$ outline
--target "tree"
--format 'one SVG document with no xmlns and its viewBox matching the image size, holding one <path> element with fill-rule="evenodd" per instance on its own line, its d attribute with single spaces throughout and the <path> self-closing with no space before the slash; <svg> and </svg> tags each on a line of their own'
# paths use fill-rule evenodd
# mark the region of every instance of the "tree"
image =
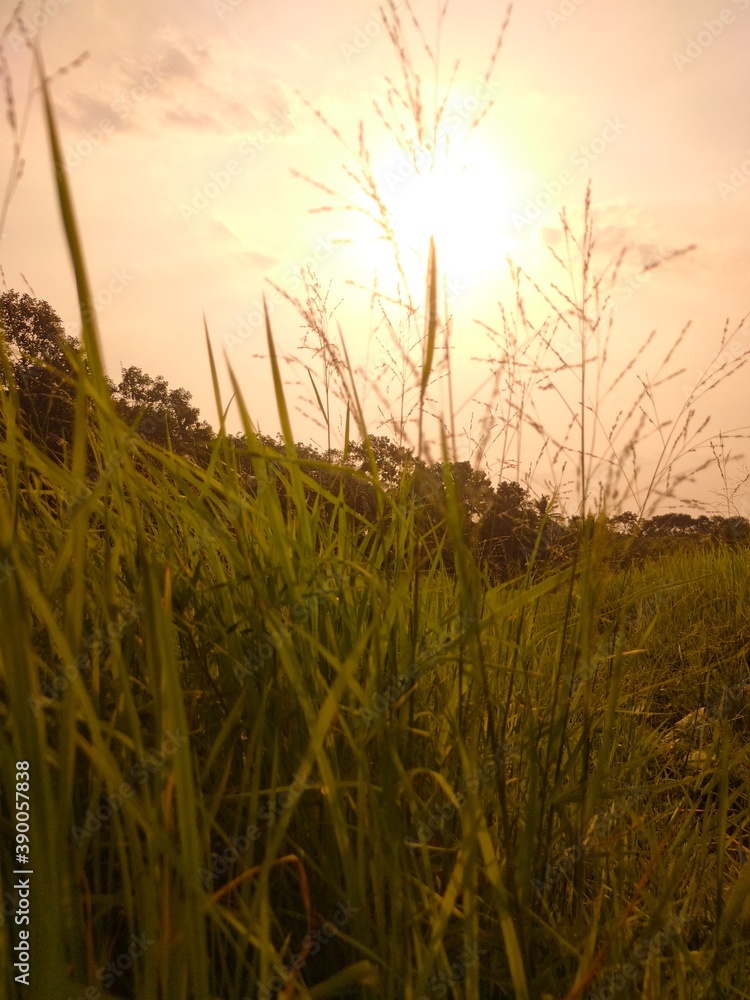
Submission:
<svg viewBox="0 0 750 1000">
<path fill-rule="evenodd" d="M 621 535 L 630 537 L 634 535 L 638 529 L 639 523 L 638 515 L 630 511 L 625 511 L 614 516 L 610 519 L 610 523 L 614 531 Z"/>
<path fill-rule="evenodd" d="M 369 444 L 378 472 L 379 481 L 386 491 L 394 492 L 398 489 L 404 470 L 413 470 L 416 461 L 414 456 L 409 449 L 382 435 L 374 435 L 369 438 Z M 352 443 L 350 454 L 352 462 L 357 464 L 362 471 L 369 472 L 369 461 L 365 447 L 360 443 Z"/>
<path fill-rule="evenodd" d="M 200 464 L 205 461 L 214 437 L 212 429 L 207 422 L 201 420 L 199 410 L 191 404 L 192 394 L 184 388 L 170 390 L 163 376 L 152 378 L 137 367 L 132 366 L 123 370 L 119 384 L 114 386 L 113 393 L 115 404 L 120 415 L 126 423 L 133 424 L 139 421 L 138 429 L 144 438 L 162 447 L 170 446 L 174 452 L 188 456 Z"/>
<path fill-rule="evenodd" d="M 480 560 L 486 564 L 495 578 L 506 579 L 522 571 L 533 550 L 540 520 L 539 508 L 534 506 L 528 491 L 515 481 L 501 481 L 490 498 L 487 509 L 479 523 L 478 542 Z"/>
<path fill-rule="evenodd" d="M 37 444 L 60 456 L 71 439 L 74 420 L 76 388 L 73 356 L 79 348 L 78 341 L 66 334 L 61 319 L 47 302 L 11 290 L 0 296 L 0 331 L 3 349 L 18 396 L 23 430 Z M 10 391 L 6 370 L 1 370 L 0 381 L 6 393 Z"/>
<path fill-rule="evenodd" d="M 691 515 L 685 513 L 672 512 L 663 514 L 655 515 L 644 523 L 644 533 L 647 537 L 664 538 L 679 536 L 686 537 L 692 532 L 696 523 Z"/>
<path fill-rule="evenodd" d="M 77 366 L 75 356 L 80 350 L 78 342 L 66 333 L 60 317 L 47 302 L 11 290 L 0 296 L 0 341 L 6 361 L 0 368 L 0 385 L 7 394 L 11 391 L 11 380 L 17 393 L 23 430 L 27 436 L 49 452 L 61 457 L 72 438 L 75 416 Z M 191 404 L 191 394 L 185 388 L 171 389 L 162 377 L 152 378 L 135 366 L 123 370 L 118 386 L 108 380 L 119 415 L 129 424 L 137 423 L 143 437 L 162 446 L 170 444 L 177 453 L 185 454 L 200 464 L 206 462 L 214 436 L 209 424 L 201 420 L 198 409 Z"/>
</svg>

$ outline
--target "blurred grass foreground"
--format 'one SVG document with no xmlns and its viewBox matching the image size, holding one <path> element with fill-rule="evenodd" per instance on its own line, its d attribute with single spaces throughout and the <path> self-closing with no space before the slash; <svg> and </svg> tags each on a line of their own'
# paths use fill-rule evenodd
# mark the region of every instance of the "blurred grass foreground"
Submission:
<svg viewBox="0 0 750 1000">
<path fill-rule="evenodd" d="M 266 334 L 284 442 L 274 449 L 260 436 L 235 383 L 245 434 L 233 439 L 221 427 L 192 458 L 145 435 L 136 414 L 126 420 L 102 368 L 96 323 L 49 96 L 44 94 L 62 212 L 79 289 L 82 344 L 60 343 L 56 368 L 48 358 L 34 369 L 52 379 L 49 399 L 69 398 L 70 434 L 51 440 L 28 421 L 17 376 L 22 358 L 3 335 L 0 461 L 0 768 L 3 790 L 1 994 L 49 999 L 113 997 L 179 1000 L 262 998 L 479 998 L 746 997 L 750 933 L 748 774 L 749 549 L 744 535 L 635 551 L 643 534 L 616 530 L 603 511 L 561 525 L 545 502 L 526 523 L 520 550 L 506 531 L 503 563 L 478 543 L 460 467 L 444 448 L 428 505 L 414 461 L 386 473 L 353 394 L 352 417 L 360 440 L 344 442 L 346 466 L 303 456 L 294 441 L 270 324 Z M 28 775 L 30 924 L 18 925 L 14 788 Z M 18 981 L 18 926 L 29 931 L 30 988 Z M 434 270 L 427 286 L 426 380 L 435 336 Z"/>
</svg>

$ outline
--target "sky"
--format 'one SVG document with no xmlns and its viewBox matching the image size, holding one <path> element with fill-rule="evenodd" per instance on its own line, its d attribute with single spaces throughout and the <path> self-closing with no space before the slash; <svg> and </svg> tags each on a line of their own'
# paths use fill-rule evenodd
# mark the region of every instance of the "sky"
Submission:
<svg viewBox="0 0 750 1000">
<path fill-rule="evenodd" d="M 589 341 L 584 392 L 586 450 L 609 461 L 589 470 L 615 468 L 616 504 L 633 509 L 650 496 L 648 483 L 681 430 L 691 392 L 706 372 L 733 365 L 750 346 L 750 326 L 741 322 L 750 308 L 750 60 L 750 0 L 517 0 L 490 76 L 486 75 L 506 14 L 505 3 L 454 0 L 441 22 L 436 0 L 394 0 L 426 123 L 443 107 L 438 129 L 417 135 L 400 66 L 381 9 L 373 0 L 193 0 L 130 0 L 47 0 L 21 6 L 28 33 L 41 47 L 53 94 L 110 377 L 132 364 L 190 390 L 204 417 L 218 426 L 203 324 L 219 359 L 225 404 L 231 398 L 230 365 L 256 424 L 267 434 L 279 430 L 262 315 L 264 293 L 293 408 L 295 436 L 326 447 L 328 434 L 305 367 L 309 365 L 323 401 L 325 358 L 287 297 L 305 300 L 314 282 L 331 342 L 345 344 L 371 432 L 385 432 L 414 406 L 420 378 L 409 364 L 420 359 L 429 235 L 436 236 L 441 325 L 450 317 L 450 380 L 441 357 L 428 397 L 453 435 L 457 456 L 484 465 L 492 476 L 518 476 L 540 493 L 558 487 L 574 503 L 579 431 L 569 423 L 581 400 L 581 335 L 564 327 L 568 297 L 580 295 L 580 265 L 576 284 L 554 258 L 568 259 L 560 211 L 580 237 L 587 186 L 591 188 L 592 275 L 626 253 L 611 283 L 606 361 L 597 380 L 605 344 Z M 12 24 L 1 43 L 22 133 L 23 174 L 6 200 L 0 243 L 5 288 L 32 292 L 52 304 L 73 334 L 78 330 L 74 281 L 60 223 L 40 102 L 24 37 Z M 712 458 L 711 441 L 736 458 L 725 479 L 730 490 L 742 478 L 743 430 L 750 422 L 745 370 L 696 402 L 693 428 L 710 416 L 702 449 L 674 465 L 678 475 Z M 721 478 L 715 463 L 674 497 L 724 513 Z M 377 204 L 357 185 L 364 157 L 392 227 L 393 243 L 384 242 L 368 213 Z M 0 182 L 8 192 L 14 169 L 12 131 L 5 121 L 0 132 Z M 333 392 L 329 420 L 333 445 L 340 445 L 345 409 Z M 522 323 L 507 258 L 524 271 Z M 738 491 L 731 511 L 750 516 L 750 500 Z M 634 459 L 625 445 L 641 420 L 641 442 Z M 631 409 L 631 417 L 607 450 L 606 436 Z M 15 3 L 0 0 L 0 27 L 9 22 Z M 240 429 L 236 407 L 229 412 L 229 429 Z M 412 301 L 414 312 L 392 303 L 399 296 Z M 400 280 L 394 267 L 394 245 L 403 264 Z M 411 382 L 404 400 L 398 372 Z M 669 349 L 689 322 L 677 352 Z M 321 211 L 348 203 L 355 211 Z M 428 432 L 439 451 L 437 423 Z M 504 331 L 516 330 L 515 350 Z"/>
</svg>

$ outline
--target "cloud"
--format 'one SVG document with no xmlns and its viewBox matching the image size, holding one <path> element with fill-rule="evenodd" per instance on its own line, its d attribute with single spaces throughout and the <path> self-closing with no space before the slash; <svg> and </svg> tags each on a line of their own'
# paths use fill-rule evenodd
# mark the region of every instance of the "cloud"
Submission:
<svg viewBox="0 0 750 1000">
<path fill-rule="evenodd" d="M 195 111 L 185 107 L 172 107 L 164 112 L 163 117 L 164 122 L 184 128 L 205 131 L 222 131 L 222 125 L 220 120 L 204 111 Z"/>
<path fill-rule="evenodd" d="M 57 110 L 61 121 L 83 131 L 94 128 L 104 120 L 112 121 L 114 117 L 112 103 L 87 93 L 75 93 L 57 102 Z"/>
<path fill-rule="evenodd" d="M 616 256 L 626 246 L 630 251 L 638 246 L 653 247 L 658 241 L 656 237 L 657 231 L 652 220 L 645 217 L 643 209 L 624 200 L 596 201 L 596 190 L 593 190 L 590 212 L 593 228 L 594 243 L 598 251 L 609 256 Z M 566 213 L 569 224 L 575 236 L 579 238 L 583 228 L 583 200 L 579 203 L 567 204 Z"/>
<path fill-rule="evenodd" d="M 214 218 L 210 220 L 209 228 L 213 233 L 216 236 L 222 239 L 239 240 L 238 235 L 233 231 L 231 227 L 219 219 Z"/>
<path fill-rule="evenodd" d="M 237 88 L 226 84 L 221 78 L 217 79 L 209 73 L 180 87 L 179 100 L 183 107 L 179 109 L 172 107 L 165 112 L 164 120 L 187 127 L 225 134 L 245 133 L 262 128 L 275 115 L 291 122 L 290 103 L 279 86 L 265 82 L 254 87 L 249 84 L 244 87 L 242 96 L 236 97 Z"/>
<path fill-rule="evenodd" d="M 197 63 L 197 58 L 191 57 L 183 50 L 173 46 L 166 51 L 160 58 L 160 70 L 162 74 L 169 78 L 198 79 L 200 72 Z"/>
<path fill-rule="evenodd" d="M 218 241 L 226 243 L 240 244 L 240 248 L 236 249 L 232 252 L 233 258 L 244 264 L 257 269 L 267 271 L 279 264 L 280 260 L 278 256 L 247 245 L 242 237 L 228 224 L 219 219 L 213 218 L 208 225 L 209 230 Z"/>
<path fill-rule="evenodd" d="M 179 39 L 172 34 L 161 64 L 167 74 L 177 85 L 172 92 L 182 106 L 188 106 L 193 115 L 179 114 L 180 123 L 191 127 L 227 133 L 235 133 L 263 127 L 273 115 L 290 119 L 291 99 L 275 68 L 266 65 L 232 38 L 213 38 L 200 49 L 193 48 L 183 39 Z"/>
<path fill-rule="evenodd" d="M 235 136 L 261 130 L 275 115 L 286 122 L 285 132 L 293 132 L 292 96 L 278 75 L 278 68 L 269 66 L 234 39 L 215 37 L 196 42 L 171 25 L 154 33 L 139 51 L 138 57 L 107 54 L 102 50 L 81 75 L 71 78 L 72 90 L 59 96 L 59 111 L 64 124 L 82 132 L 98 127 L 106 119 L 118 129 L 162 134 L 171 128 L 199 134 Z"/>
<path fill-rule="evenodd" d="M 251 267 L 263 270 L 269 270 L 276 266 L 280 261 L 279 256 L 270 256 L 259 251 L 250 249 L 246 249 L 236 255 L 239 260 Z"/>
<path fill-rule="evenodd" d="M 149 111 L 170 97 L 168 78 L 161 68 L 160 59 L 152 57 L 139 59 L 125 59 L 108 64 L 96 66 L 97 77 L 72 92 L 60 94 L 56 97 L 56 104 L 61 120 L 83 132 L 99 127 L 106 121 L 119 130 L 131 130 L 145 127 Z"/>
</svg>

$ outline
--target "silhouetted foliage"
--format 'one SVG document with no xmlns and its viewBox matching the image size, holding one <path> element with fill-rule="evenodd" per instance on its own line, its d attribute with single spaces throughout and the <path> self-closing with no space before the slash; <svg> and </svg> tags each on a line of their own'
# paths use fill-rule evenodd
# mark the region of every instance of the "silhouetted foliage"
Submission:
<svg viewBox="0 0 750 1000">
<path fill-rule="evenodd" d="M 162 447 L 170 446 L 174 452 L 184 455 L 201 464 L 207 459 L 214 436 L 213 430 L 207 422 L 200 419 L 199 409 L 191 405 L 192 394 L 183 388 L 170 389 L 163 377 L 152 378 L 135 365 L 123 370 L 119 384 L 114 386 L 113 396 L 119 414 L 128 424 L 136 424 L 139 432 L 148 440 Z"/>
<path fill-rule="evenodd" d="M 4 364 L 0 370 L 0 382 L 6 392 L 10 391 L 9 374 L 16 389 L 21 419 L 25 433 L 36 443 L 57 456 L 61 456 L 71 439 L 74 418 L 76 391 L 71 357 L 78 349 L 77 341 L 65 333 L 62 321 L 49 304 L 25 294 L 11 290 L 0 296 L 0 334 L 9 373 Z"/>
<path fill-rule="evenodd" d="M 422 550 L 433 559 L 438 554 L 448 571 L 454 568 L 456 524 L 449 523 L 448 480 L 457 499 L 458 528 L 480 567 L 497 583 L 525 572 L 532 556 L 536 565 L 544 566 L 574 558 L 582 531 L 597 527 L 615 561 L 621 563 L 651 559 L 683 545 L 750 545 L 750 521 L 740 516 L 723 517 L 671 512 L 644 519 L 629 511 L 610 517 L 561 518 L 548 495 L 535 499 L 519 482 L 501 481 L 494 488 L 485 471 L 474 469 L 469 461 L 427 463 L 387 436 L 372 436 L 367 448 L 363 442 L 350 442 L 346 454 L 336 449 L 322 453 L 312 444 L 297 443 L 293 454 L 303 473 L 306 503 L 325 521 L 344 516 L 369 546 L 379 544 L 396 511 L 409 510 Z M 47 303 L 11 290 L 0 297 L 0 320 L 4 358 L 0 381 L 6 393 L 16 390 L 23 429 L 30 438 L 61 460 L 72 437 L 76 397 L 75 354 L 81 348 L 66 332 L 59 317 Z M 149 442 L 187 457 L 205 468 L 217 436 L 192 403 L 190 393 L 185 388 L 170 389 L 163 376 L 152 377 L 133 365 L 123 370 L 118 384 L 109 382 L 116 408 L 123 421 Z M 285 518 L 292 509 L 288 453 L 282 436 L 258 435 L 268 481 L 275 490 Z M 258 493 L 254 462 L 258 460 L 242 433 L 228 436 L 230 459 L 249 494 Z M 376 478 L 388 500 L 374 487 Z"/>
<path fill-rule="evenodd" d="M 480 557 L 495 579 L 506 579 L 523 571 L 532 552 L 541 520 L 538 508 L 534 508 L 529 492 L 516 482 L 502 480 L 495 489 L 479 527 L 479 547 Z"/>
</svg>

